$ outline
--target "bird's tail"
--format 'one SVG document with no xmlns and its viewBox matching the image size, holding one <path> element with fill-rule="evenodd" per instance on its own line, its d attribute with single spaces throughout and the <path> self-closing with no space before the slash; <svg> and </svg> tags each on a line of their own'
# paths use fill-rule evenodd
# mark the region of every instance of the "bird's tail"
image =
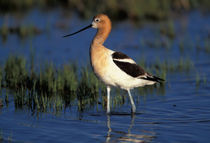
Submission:
<svg viewBox="0 0 210 143">
<path fill-rule="evenodd" d="M 153 80 L 154 80 L 159 83 L 166 81 L 165 80 L 161 78 L 154 76 L 153 75 Z"/>
<path fill-rule="evenodd" d="M 141 77 L 141 79 L 152 81 L 156 82 L 161 83 L 164 81 L 165 81 L 165 80 L 156 76 L 150 75 L 145 76 L 147 77 Z"/>
</svg>

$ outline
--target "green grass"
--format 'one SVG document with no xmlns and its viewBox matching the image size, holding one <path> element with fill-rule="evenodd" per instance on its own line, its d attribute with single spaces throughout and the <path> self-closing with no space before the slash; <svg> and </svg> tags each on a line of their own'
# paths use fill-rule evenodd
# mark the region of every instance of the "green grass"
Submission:
<svg viewBox="0 0 210 143">
<path fill-rule="evenodd" d="M 201 74 L 197 72 L 195 78 L 196 84 L 195 84 L 197 88 L 203 85 L 206 85 L 207 83 L 207 78 L 205 74 Z"/>
<path fill-rule="evenodd" d="M 188 73 L 188 72 L 194 68 L 194 63 L 188 58 L 181 58 L 177 60 L 167 60 L 161 61 L 160 59 L 156 59 L 155 62 L 151 63 L 146 63 L 145 59 L 143 58 L 140 60 L 139 60 L 138 64 L 142 66 L 146 71 L 154 74 L 164 79 L 166 79 L 166 77 L 167 73 L 182 72 Z"/>
<path fill-rule="evenodd" d="M 60 1 L 52 0 L 0 0 L 0 12 L 4 13 L 9 12 L 15 12 L 19 11 L 23 12 L 28 11 L 36 7 L 44 9 L 52 8 L 57 7 L 61 7 L 65 9 L 73 11 L 77 11 L 81 17 L 87 18 L 91 17 L 97 13 L 106 13 L 114 19 L 122 19 L 129 18 L 135 20 L 144 19 L 148 19 L 157 20 L 164 19 L 170 16 L 171 13 L 184 10 L 187 11 L 192 10 L 196 8 L 199 8 L 203 10 L 208 10 L 210 6 L 210 2 L 207 0 L 158 0 L 160 1 L 154 0 L 129 0 L 131 1 L 123 0 L 120 1 L 116 0 L 108 0 L 104 1 L 92 0 L 82 0 L 78 1 L 74 0 L 64 0 Z"/>
<path fill-rule="evenodd" d="M 12 26 L 8 26 L 5 22 L 0 28 L 0 34 L 2 37 L 3 41 L 6 41 L 9 34 L 15 34 L 22 39 L 24 39 L 28 37 L 30 37 L 34 35 L 40 34 L 43 31 L 41 30 L 35 26 L 33 25 L 24 25 L 14 26 L 16 27 Z"/>
<path fill-rule="evenodd" d="M 160 33 L 166 36 L 171 39 L 174 39 L 176 35 L 175 30 L 175 28 L 174 21 L 170 20 L 165 24 L 165 23 L 161 25 L 160 26 Z"/>
<path fill-rule="evenodd" d="M 111 96 L 111 105 L 115 108 L 121 106 L 125 103 L 127 97 L 127 93 L 125 94 L 116 94 L 115 96 Z"/>
<path fill-rule="evenodd" d="M 88 65 L 80 69 L 78 69 L 76 65 L 71 63 L 63 65 L 59 67 L 55 67 L 52 63 L 47 63 L 41 66 L 36 70 L 34 66 L 33 59 L 28 63 L 24 57 L 16 56 L 10 56 L 6 61 L 1 69 L 1 87 L 10 91 L 11 93 L 6 92 L 5 98 L 5 102 L 7 105 L 10 104 L 9 99 L 9 95 L 14 95 L 14 103 L 16 108 L 27 108 L 33 112 L 50 112 L 57 113 L 63 110 L 68 107 L 77 106 L 78 111 L 83 111 L 91 109 L 96 107 L 101 106 L 106 110 L 106 89 L 104 84 L 98 80 Z M 191 70 L 193 67 L 193 63 L 188 59 L 181 59 L 177 61 L 161 61 L 157 59 L 155 63 L 147 64 L 144 58 L 139 62 L 141 66 L 146 67 L 146 70 L 162 78 L 167 80 L 166 77 L 167 73 L 172 72 L 185 72 Z M 151 94 L 154 92 L 158 94 L 164 95 L 165 84 L 161 84 L 158 88 L 155 86 L 149 86 L 145 88 L 139 88 L 139 95 L 145 95 Z M 122 96 L 122 92 L 119 90 L 114 90 L 111 92 L 115 92 L 112 102 L 113 107 L 117 107 L 124 104 L 127 96 Z"/>
<path fill-rule="evenodd" d="M 210 38 L 209 38 L 205 40 L 204 43 L 204 48 L 205 52 L 210 53 Z"/>
<path fill-rule="evenodd" d="M 4 85 L 7 87 L 9 87 L 15 89 L 17 89 L 23 87 L 21 86 L 26 87 L 27 75 L 28 74 L 26 70 L 26 60 L 22 57 L 14 57 L 10 56 L 6 62 L 5 65 L 4 69 L 5 75 L 4 79 L 6 84 Z"/>
<path fill-rule="evenodd" d="M 6 41 L 9 34 L 9 30 L 7 24 L 3 24 L 0 28 L 0 35 L 2 36 L 2 40 L 5 41 Z"/>
<path fill-rule="evenodd" d="M 25 106 L 29 107 L 33 111 L 40 111 L 44 112 L 50 110 L 51 108 L 55 111 L 62 110 L 66 106 L 70 106 L 73 102 L 77 101 L 78 106 L 78 110 L 83 111 L 87 105 L 90 105 L 89 108 L 93 106 L 98 103 L 99 93 L 99 88 L 101 92 L 105 87 L 99 82 L 95 76 L 88 67 L 84 67 L 81 71 L 77 71 L 76 65 L 72 64 L 66 64 L 59 68 L 55 68 L 54 64 L 46 64 L 40 68 L 40 72 L 35 72 L 33 66 L 28 66 L 26 59 L 22 57 L 10 56 L 5 63 L 4 67 L 2 87 L 7 88 L 13 91 L 15 105 L 17 108 L 21 108 Z M 8 101 L 8 96 L 5 96 L 5 101 L 9 102 Z"/>
</svg>

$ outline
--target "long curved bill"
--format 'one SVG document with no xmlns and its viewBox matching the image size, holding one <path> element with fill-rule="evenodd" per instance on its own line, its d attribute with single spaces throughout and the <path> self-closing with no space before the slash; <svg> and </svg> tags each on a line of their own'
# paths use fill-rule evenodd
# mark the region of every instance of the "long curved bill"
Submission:
<svg viewBox="0 0 210 143">
<path fill-rule="evenodd" d="M 92 27 L 92 24 L 89 25 L 83 28 L 76 32 L 63 36 L 64 37 L 66 37 L 74 35 L 87 29 Z"/>
</svg>

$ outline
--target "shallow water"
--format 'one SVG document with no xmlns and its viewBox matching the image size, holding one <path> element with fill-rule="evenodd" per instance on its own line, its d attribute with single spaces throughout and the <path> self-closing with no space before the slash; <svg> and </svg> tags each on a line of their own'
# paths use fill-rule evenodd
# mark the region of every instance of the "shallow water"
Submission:
<svg viewBox="0 0 210 143">
<path fill-rule="evenodd" d="M 193 61 L 195 68 L 187 72 L 167 72 L 165 88 L 162 96 L 153 92 L 144 96 L 139 94 L 137 89 L 132 92 L 137 105 L 137 114 L 130 116 L 130 106 L 128 98 L 122 106 L 111 108 L 112 112 L 111 115 L 106 115 L 105 111 L 100 107 L 87 110 L 83 112 L 78 112 L 77 106 L 74 105 L 58 113 L 33 113 L 26 108 L 15 108 L 13 100 L 13 95 L 9 95 L 9 104 L 0 108 L 0 138 L 0 142 L 31 142 L 155 142 L 167 142 L 171 143 L 178 142 L 188 143 L 197 142 L 208 142 L 210 131 L 210 88 L 209 84 L 210 74 L 210 62 L 209 53 L 203 48 L 200 49 L 195 47 L 204 45 L 204 39 L 209 41 L 210 27 L 210 15 L 203 15 L 198 12 L 193 12 L 173 19 L 176 36 L 171 42 L 166 36 L 160 36 L 158 31 L 164 22 L 158 23 L 145 23 L 140 27 L 136 27 L 128 21 L 120 23 L 114 23 L 113 30 L 105 45 L 111 49 L 124 52 L 138 61 L 142 56 L 151 63 L 158 59 L 163 60 L 177 60 L 181 57 L 186 57 Z M 31 51 L 34 51 L 36 64 L 40 65 L 43 61 L 52 62 L 58 66 L 69 61 L 74 61 L 85 66 L 89 59 L 89 45 L 96 31 L 91 29 L 71 38 L 62 38 L 63 35 L 76 30 L 90 23 L 90 21 L 79 20 L 75 14 L 70 17 L 62 17 L 62 12 L 58 10 L 46 13 L 35 10 L 31 12 L 20 21 L 25 24 L 32 23 L 44 31 L 42 34 L 33 36 L 22 40 L 16 35 L 9 35 L 7 41 L 0 40 L 0 62 L 3 63 L 6 58 L 11 54 L 20 54 L 29 58 Z M 169 44 L 168 48 L 154 41 L 165 41 Z M 201 79 L 206 78 L 196 85 L 196 75 L 199 74 Z M 61 29 L 58 25 L 63 22 L 67 25 L 67 29 Z M 12 25 L 15 20 L 14 16 L 9 16 L 9 24 Z M 178 46 L 181 40 L 185 46 L 183 51 Z M 0 25 L 3 24 L 5 17 L 1 16 L 0 21 Z M 5 96 L 5 89 L 3 89 L 0 98 Z M 148 47 L 151 43 L 153 48 Z"/>
</svg>

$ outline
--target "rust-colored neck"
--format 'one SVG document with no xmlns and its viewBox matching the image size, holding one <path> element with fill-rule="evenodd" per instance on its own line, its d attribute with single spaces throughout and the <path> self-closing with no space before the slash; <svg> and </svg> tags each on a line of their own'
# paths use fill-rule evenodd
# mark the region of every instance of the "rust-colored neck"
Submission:
<svg viewBox="0 0 210 143">
<path fill-rule="evenodd" d="M 92 42 L 92 44 L 96 44 L 99 45 L 97 44 L 103 45 L 103 44 L 107 38 L 109 34 L 111 31 L 111 24 L 98 28 L 97 32 Z"/>
</svg>

